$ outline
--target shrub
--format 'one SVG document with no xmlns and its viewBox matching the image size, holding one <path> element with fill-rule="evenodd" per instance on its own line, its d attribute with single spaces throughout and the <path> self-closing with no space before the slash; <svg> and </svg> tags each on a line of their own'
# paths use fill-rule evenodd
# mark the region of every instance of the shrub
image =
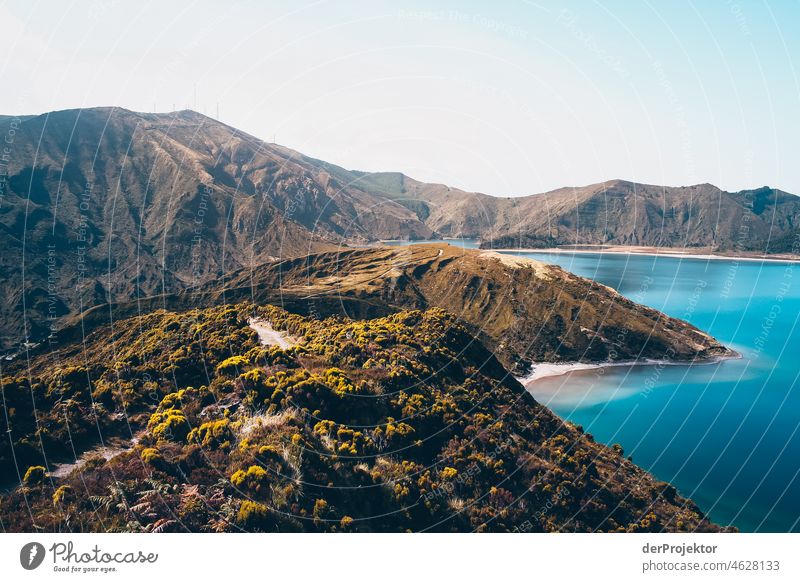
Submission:
<svg viewBox="0 0 800 582">
<path fill-rule="evenodd" d="M 185 441 L 190 429 L 189 423 L 182 411 L 171 407 L 170 409 L 152 414 L 148 423 L 148 429 L 156 440 L 161 441 L 166 440 L 178 442 Z"/>
<path fill-rule="evenodd" d="M 23 478 L 23 481 L 26 486 L 32 486 L 40 484 L 44 479 L 46 475 L 46 471 L 45 467 L 41 466 L 30 466 L 27 470 Z"/>
<path fill-rule="evenodd" d="M 348 394 L 363 394 L 366 390 L 366 385 L 363 381 L 356 385 L 349 379 L 341 369 L 334 367 L 326 370 L 324 378 L 325 383 L 339 395 L 342 396 Z"/>
<path fill-rule="evenodd" d="M 319 519 L 325 516 L 329 506 L 328 502 L 324 499 L 319 498 L 315 502 L 313 511 L 313 515 L 315 519 Z"/>
<path fill-rule="evenodd" d="M 159 463 L 163 461 L 163 457 L 160 452 L 157 448 L 145 448 L 141 453 L 140 457 L 142 461 L 148 464 L 154 465 Z"/>
<path fill-rule="evenodd" d="M 55 491 L 52 497 L 53 502 L 56 506 L 67 503 L 71 502 L 74 498 L 74 492 L 73 488 L 68 485 L 62 485 Z"/>
<path fill-rule="evenodd" d="M 454 478 L 458 475 L 458 471 L 454 468 L 450 467 L 445 467 L 441 473 L 441 477 L 446 480 L 450 480 Z"/>
<path fill-rule="evenodd" d="M 365 447 L 372 445 L 371 439 L 365 437 L 361 431 L 355 431 L 346 427 L 342 427 L 337 430 L 336 435 L 338 441 L 337 448 L 337 452 L 341 454 L 348 454 L 355 455 L 365 453 Z"/>
<path fill-rule="evenodd" d="M 272 445 L 264 445 L 258 448 L 258 454 L 266 460 L 272 460 L 280 462 L 283 458 L 278 448 Z"/>
<path fill-rule="evenodd" d="M 267 387 L 267 381 L 268 375 L 266 371 L 260 368 L 255 368 L 240 375 L 236 382 L 240 384 L 246 396 L 244 400 L 245 404 L 252 406 L 261 403 L 272 391 L 274 387 Z"/>
<path fill-rule="evenodd" d="M 95 402 L 100 402 L 107 410 L 114 410 L 114 393 L 112 384 L 102 380 L 100 380 L 95 383 L 95 387 L 93 392 L 92 397 Z"/>
<path fill-rule="evenodd" d="M 261 467 L 256 465 L 252 465 L 246 471 L 242 470 L 236 471 L 230 478 L 231 483 L 237 487 L 247 489 L 256 493 L 260 492 L 267 487 L 269 479 L 266 471 Z"/>
<path fill-rule="evenodd" d="M 412 427 L 406 423 L 402 422 L 397 423 L 387 422 L 385 429 L 385 433 L 386 437 L 390 442 L 396 439 L 398 440 L 402 440 L 410 436 L 415 432 L 413 427 Z"/>
<path fill-rule="evenodd" d="M 184 390 L 181 390 L 177 392 L 170 393 L 164 396 L 159 405 L 159 410 L 166 410 L 177 407 L 180 407 L 183 396 L 185 392 Z"/>
<path fill-rule="evenodd" d="M 238 524 L 248 528 L 264 527 L 268 523 L 269 513 L 268 507 L 261 503 L 245 500 L 240 506 L 238 511 L 236 520 Z"/>
<path fill-rule="evenodd" d="M 319 435 L 324 436 L 330 435 L 332 433 L 335 426 L 334 422 L 330 420 L 321 420 L 315 424 L 314 428 L 314 432 Z"/>
<path fill-rule="evenodd" d="M 247 366 L 251 363 L 245 356 L 237 355 L 228 358 L 216 366 L 216 371 L 218 374 L 230 377 L 235 377 L 239 375 L 242 368 Z"/>
<path fill-rule="evenodd" d="M 67 366 L 57 371 L 52 377 L 48 385 L 48 396 L 55 398 L 70 398 L 77 397 L 82 400 L 88 398 L 90 390 L 89 374 L 86 368 L 82 366 Z"/>
<path fill-rule="evenodd" d="M 233 431 L 230 426 L 230 420 L 226 418 L 218 420 L 204 423 L 198 427 L 191 430 L 188 436 L 189 443 L 197 443 L 204 447 L 221 448 L 229 448 L 234 437 Z"/>
</svg>

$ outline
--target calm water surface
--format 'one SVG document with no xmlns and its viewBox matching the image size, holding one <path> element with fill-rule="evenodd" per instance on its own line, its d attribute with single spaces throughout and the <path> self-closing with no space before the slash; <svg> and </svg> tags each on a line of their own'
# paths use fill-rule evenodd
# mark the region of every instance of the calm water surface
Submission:
<svg viewBox="0 0 800 582">
<path fill-rule="evenodd" d="M 558 414 L 578 424 L 606 444 L 619 443 L 634 461 L 694 500 L 716 523 L 736 525 L 743 531 L 800 531 L 800 268 L 800 264 L 727 260 L 704 260 L 635 255 L 515 253 L 562 266 L 569 271 L 602 282 L 634 300 L 690 322 L 741 353 L 744 358 L 708 365 L 684 366 L 631 366 L 576 373 L 539 380 L 532 388 L 535 396 Z M 451 243 L 473 249 L 475 242 L 467 239 Z"/>
<path fill-rule="evenodd" d="M 524 254 L 607 284 L 630 298 L 690 322 L 743 354 L 743 359 L 699 366 L 640 366 L 604 369 L 602 374 L 587 372 L 540 380 L 531 388 L 537 398 L 563 417 L 582 425 L 604 443 L 620 443 L 636 463 L 676 486 L 681 493 L 692 498 L 716 523 L 737 525 L 742 531 L 800 531 L 800 321 L 800 264 L 597 254 Z"/>
</svg>

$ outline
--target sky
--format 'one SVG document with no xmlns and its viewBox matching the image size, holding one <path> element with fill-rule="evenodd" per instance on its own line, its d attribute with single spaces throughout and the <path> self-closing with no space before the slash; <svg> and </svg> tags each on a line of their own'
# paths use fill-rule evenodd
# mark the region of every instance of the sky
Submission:
<svg viewBox="0 0 800 582">
<path fill-rule="evenodd" d="M 800 194 L 800 0 L 764 2 L 758 0 L 561 2 L 513 0 L 497 1 L 197 1 L 0 1 L 0 114 L 36 114 L 59 109 L 114 105 L 142 112 L 192 108 L 254 135 L 353 170 L 404 172 L 414 178 L 502 196 L 528 195 L 564 186 L 578 186 L 616 178 L 674 186 L 710 182 L 730 191 L 767 185 Z"/>
</svg>

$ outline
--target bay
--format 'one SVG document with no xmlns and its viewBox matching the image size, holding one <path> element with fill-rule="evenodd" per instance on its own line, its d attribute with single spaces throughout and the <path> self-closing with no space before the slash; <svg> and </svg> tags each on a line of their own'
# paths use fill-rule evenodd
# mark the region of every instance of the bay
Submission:
<svg viewBox="0 0 800 582">
<path fill-rule="evenodd" d="M 677 487 L 681 494 L 694 500 L 717 524 L 732 525 L 746 532 L 800 532 L 800 284 L 800 263 L 731 259 L 704 259 L 630 254 L 517 252 L 511 253 L 558 265 L 569 271 L 610 286 L 632 300 L 688 321 L 740 353 L 742 358 L 701 365 L 632 365 L 579 371 L 537 380 L 528 388 L 538 400 L 566 419 L 582 426 L 600 442 L 621 445 L 634 462 Z M 477 248 L 476 240 L 445 241 L 467 248 Z M 418 241 L 394 244 L 421 244 L 440 241 Z"/>
<path fill-rule="evenodd" d="M 737 526 L 741 531 L 799 532 L 800 510 L 800 332 L 800 263 L 734 260 L 707 260 L 645 255 L 517 253 L 524 256 L 559 265 L 576 274 L 602 282 L 634 300 L 690 322 L 741 353 L 742 359 L 692 366 L 631 366 L 573 373 L 539 380 L 529 387 L 534 396 L 564 418 L 579 424 L 605 444 L 619 443 L 634 461 L 694 500 L 717 523 Z"/>
</svg>

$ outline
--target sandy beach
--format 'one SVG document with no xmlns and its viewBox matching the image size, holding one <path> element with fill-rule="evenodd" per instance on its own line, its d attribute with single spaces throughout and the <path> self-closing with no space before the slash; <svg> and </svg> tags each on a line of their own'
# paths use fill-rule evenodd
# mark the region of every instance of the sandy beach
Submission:
<svg viewBox="0 0 800 582">
<path fill-rule="evenodd" d="M 701 248 L 689 250 L 679 248 L 624 245 L 577 245 L 573 247 L 566 246 L 549 248 L 488 248 L 484 250 L 500 253 L 541 253 L 564 254 L 613 254 L 655 256 L 697 260 L 749 261 L 760 262 L 792 263 L 800 262 L 800 257 L 796 255 L 786 254 L 763 255 L 756 253 L 733 254 L 715 253 L 711 248 Z M 379 246 L 383 244 L 425 244 L 448 243 L 467 239 L 443 238 L 444 239 L 414 241 L 386 239 L 363 245 L 351 245 L 367 247 Z"/>
<path fill-rule="evenodd" d="M 612 367 L 637 366 L 684 366 L 707 365 L 715 364 L 726 360 L 739 359 L 743 357 L 740 353 L 736 352 L 727 356 L 721 356 L 689 362 L 669 361 L 658 359 L 646 359 L 622 361 L 592 363 L 576 362 L 551 363 L 547 362 L 533 363 L 533 368 L 530 373 L 516 379 L 527 388 L 537 381 L 546 378 L 560 376 L 576 372 L 582 372 Z"/>
<path fill-rule="evenodd" d="M 517 378 L 520 383 L 527 387 L 538 380 L 545 378 L 564 375 L 572 372 L 592 370 L 609 367 L 656 364 L 655 361 L 627 361 L 621 362 L 584 363 L 580 362 L 550 363 L 534 363 L 531 372 L 525 376 Z"/>
<path fill-rule="evenodd" d="M 748 254 L 744 255 L 722 254 L 710 252 L 689 252 L 680 249 L 659 247 L 615 246 L 599 245 L 595 247 L 588 245 L 581 245 L 580 247 L 570 248 L 561 247 L 551 248 L 525 248 L 503 249 L 490 249 L 496 252 L 504 253 L 541 253 L 564 254 L 611 254 L 634 255 L 655 256 L 697 260 L 753 261 L 760 262 L 795 263 L 800 261 L 800 257 L 785 254 L 769 255 Z"/>
</svg>

